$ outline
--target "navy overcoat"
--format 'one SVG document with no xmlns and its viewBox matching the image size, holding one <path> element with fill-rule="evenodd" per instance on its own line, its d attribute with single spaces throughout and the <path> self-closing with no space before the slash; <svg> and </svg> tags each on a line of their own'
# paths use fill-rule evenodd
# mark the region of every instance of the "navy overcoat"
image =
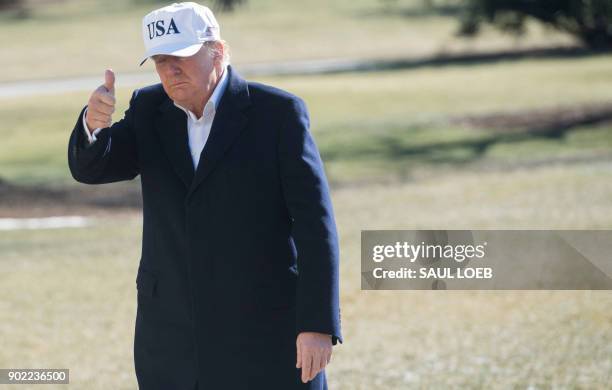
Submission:
<svg viewBox="0 0 612 390">
<path fill-rule="evenodd" d="M 339 307 L 339 255 L 337 234 L 328 187 L 320 155 L 309 131 L 309 117 L 304 101 L 288 92 L 259 83 L 247 82 L 228 65 L 228 85 L 222 97 L 197 169 L 193 167 L 188 142 L 186 114 L 174 105 L 159 83 L 135 91 L 123 118 L 98 134 L 97 141 L 89 146 L 82 124 L 82 111 L 70 136 L 68 150 L 68 162 L 73 177 L 81 183 L 98 184 L 141 178 L 143 207 L 143 228 L 141 257 L 136 278 L 137 306 L 134 346 L 135 369 L 140 388 L 144 390 L 193 390 L 197 383 L 199 389 L 221 390 L 284 390 L 299 389 L 322 390 L 327 388 L 324 370 L 308 384 L 301 383 L 300 370 L 296 368 L 296 335 L 304 330 L 332 334 L 333 343 L 342 342 Z"/>
</svg>

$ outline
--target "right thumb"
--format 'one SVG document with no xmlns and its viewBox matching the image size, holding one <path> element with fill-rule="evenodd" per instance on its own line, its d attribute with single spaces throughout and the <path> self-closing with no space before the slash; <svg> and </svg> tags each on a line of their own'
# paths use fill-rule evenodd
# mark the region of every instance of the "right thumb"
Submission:
<svg viewBox="0 0 612 390">
<path fill-rule="evenodd" d="M 114 90 L 115 76 L 114 72 L 110 69 L 105 70 L 105 79 L 104 86 L 108 91 L 110 93 L 114 94 Z"/>
</svg>

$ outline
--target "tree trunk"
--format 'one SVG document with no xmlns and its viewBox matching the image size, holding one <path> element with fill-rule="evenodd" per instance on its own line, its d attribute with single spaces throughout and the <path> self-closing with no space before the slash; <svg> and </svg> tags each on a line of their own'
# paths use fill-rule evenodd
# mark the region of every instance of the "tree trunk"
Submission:
<svg viewBox="0 0 612 390">
<path fill-rule="evenodd" d="M 612 30 L 608 26 L 608 21 L 606 17 L 600 16 L 596 21 L 595 26 L 582 26 L 580 37 L 583 42 L 589 47 L 595 49 L 612 49 Z"/>
</svg>

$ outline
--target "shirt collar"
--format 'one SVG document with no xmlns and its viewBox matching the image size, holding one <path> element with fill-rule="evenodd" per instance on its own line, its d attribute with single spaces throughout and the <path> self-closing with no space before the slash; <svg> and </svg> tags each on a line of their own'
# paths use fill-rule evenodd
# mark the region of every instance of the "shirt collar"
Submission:
<svg viewBox="0 0 612 390">
<path fill-rule="evenodd" d="M 216 111 L 227 85 L 228 81 L 228 73 L 227 66 L 223 67 L 222 74 L 204 108 L 202 117 L 200 119 L 204 118 L 208 112 L 212 111 Z M 189 110 L 174 102 L 174 105 L 184 111 L 192 120 L 196 121 L 198 120 L 195 115 Z"/>
</svg>

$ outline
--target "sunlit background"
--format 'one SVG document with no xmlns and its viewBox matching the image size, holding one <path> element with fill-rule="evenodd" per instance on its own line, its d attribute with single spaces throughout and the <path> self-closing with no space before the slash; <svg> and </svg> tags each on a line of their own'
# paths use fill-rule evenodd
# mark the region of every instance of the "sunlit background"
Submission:
<svg viewBox="0 0 612 390">
<path fill-rule="evenodd" d="M 304 98 L 311 114 L 313 134 L 321 152 L 331 187 L 341 242 L 341 301 L 344 344 L 337 346 L 327 372 L 330 389 L 444 389 L 448 388 L 519 389 L 608 389 L 612 381 L 612 294 L 604 291 L 360 291 L 360 231 L 371 229 L 612 229 L 612 51 L 612 1 L 576 1 L 578 17 L 541 10 L 551 23 L 539 21 L 528 9 L 496 12 L 494 6 L 514 2 L 477 0 L 248 0 L 222 11 L 221 2 L 204 4 L 215 8 L 222 35 L 231 47 L 233 66 L 246 78 L 283 88 Z M 70 368 L 71 385 L 53 386 L 58 389 L 137 389 L 132 353 L 136 300 L 135 280 L 141 246 L 140 181 L 100 186 L 81 185 L 71 178 L 67 164 L 67 139 L 91 91 L 103 82 L 104 68 L 115 69 L 118 106 L 114 119 L 119 120 L 134 89 L 157 81 L 152 63 L 138 67 L 142 55 L 141 20 L 146 13 L 165 4 L 157 1 L 79 0 L 0 1 L 0 368 Z"/>
</svg>

